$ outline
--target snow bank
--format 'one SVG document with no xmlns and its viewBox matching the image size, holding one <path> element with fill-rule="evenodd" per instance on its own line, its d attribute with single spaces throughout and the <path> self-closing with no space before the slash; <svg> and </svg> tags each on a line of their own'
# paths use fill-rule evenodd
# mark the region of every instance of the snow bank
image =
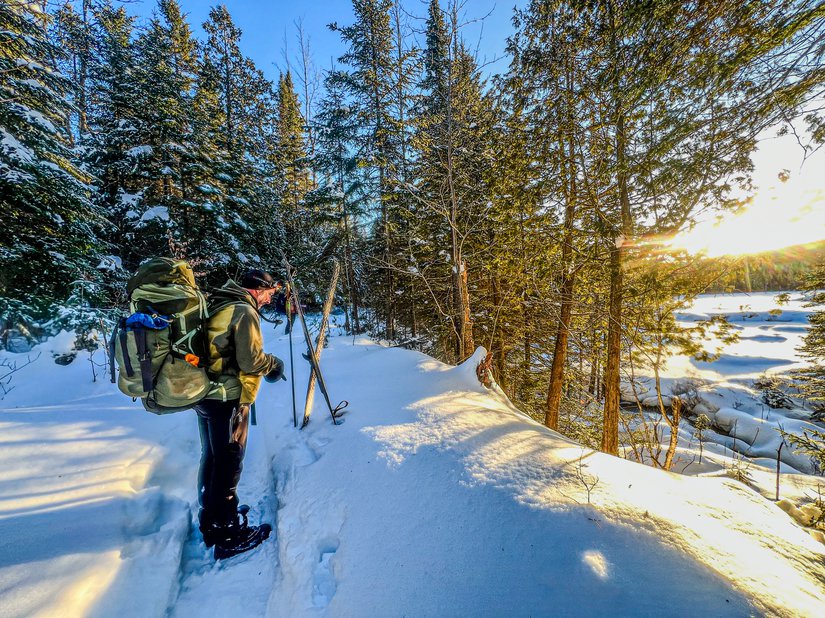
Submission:
<svg viewBox="0 0 825 618">
<path fill-rule="evenodd" d="M 637 615 L 660 613 L 664 598 L 651 590 L 667 590 L 668 614 L 741 615 L 759 611 L 816 616 L 825 606 L 820 602 L 823 548 L 776 507 L 742 485 L 726 479 L 679 477 L 586 450 L 528 419 L 500 394 L 482 389 L 475 378 L 474 360 L 454 369 L 413 352 L 376 348 L 362 340 L 343 347 L 338 339 L 326 353 L 326 366 L 338 368 L 328 380 L 331 391 L 351 400 L 351 410 L 342 427 L 333 427 L 317 405 L 314 421 L 296 443 L 287 422 L 267 431 L 280 501 L 277 524 L 281 576 L 273 590 L 267 613 L 276 616 L 363 615 Z M 287 407 L 273 404 L 275 414 L 286 415 Z"/>
<path fill-rule="evenodd" d="M 180 490 L 180 475 L 194 474 L 192 454 L 178 460 L 182 441 L 191 453 L 198 437 L 188 418 L 151 418 L 115 391 L 107 381 L 92 382 L 91 366 L 82 352 L 69 367 L 57 366 L 52 359 L 71 350 L 75 336 L 64 333 L 24 355 L 0 354 L 3 358 L 37 359 L 12 377 L 12 390 L 0 403 L 0 604 L 2 616 L 162 616 L 176 595 L 181 550 L 189 529 L 191 496 Z M 101 352 L 93 360 L 104 361 Z"/>
</svg>

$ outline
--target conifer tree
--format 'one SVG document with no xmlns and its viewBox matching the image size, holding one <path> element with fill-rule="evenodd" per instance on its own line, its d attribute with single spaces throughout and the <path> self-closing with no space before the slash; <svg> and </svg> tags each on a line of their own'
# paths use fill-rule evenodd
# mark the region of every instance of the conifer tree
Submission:
<svg viewBox="0 0 825 618">
<path fill-rule="evenodd" d="M 298 96 L 295 91 L 290 70 L 279 77 L 277 96 L 277 145 L 276 154 L 279 164 L 281 179 L 282 205 L 296 218 L 305 196 L 310 189 L 310 182 L 307 167 L 307 155 L 304 137 L 306 123 L 301 113 Z"/>
<path fill-rule="evenodd" d="M 66 100 L 72 84 L 56 67 L 54 61 L 62 53 L 46 39 L 45 34 L 50 17 L 39 9 L 39 3 L 20 1 L 0 3 L 0 157 L 0 209 L 3 221 L 0 231 L 0 322 L 3 330 L 22 322 L 31 326 L 34 319 L 41 316 L 50 302 L 67 298 L 73 281 L 91 277 L 98 256 L 97 239 L 101 221 L 100 213 L 89 200 L 89 178 L 73 164 L 67 122 L 70 107 Z"/>
<path fill-rule="evenodd" d="M 362 232 L 368 209 L 370 196 L 368 187 L 364 180 L 362 160 L 357 149 L 359 130 L 356 117 L 348 104 L 343 78 L 334 67 L 327 73 L 325 94 L 320 102 L 317 116 L 314 120 L 316 127 L 316 153 L 313 163 L 323 180 L 309 198 L 315 207 L 326 212 L 326 219 L 334 223 L 335 231 L 329 238 L 323 253 L 337 255 L 343 267 L 342 281 L 348 305 L 345 327 L 355 333 L 362 332 L 361 316 L 363 287 L 366 273 L 364 240 Z"/>
<path fill-rule="evenodd" d="M 745 185 L 751 166 L 748 154 L 759 131 L 777 121 L 777 99 L 764 93 L 778 86 L 777 76 L 788 96 L 781 106 L 787 112 L 810 82 L 800 77 L 806 70 L 800 56 L 787 51 L 794 47 L 805 56 L 813 51 L 808 33 L 796 35 L 796 28 L 813 27 L 816 9 L 793 1 L 766 13 L 761 2 L 695 6 L 664 2 L 653 5 L 628 2 L 570 3 L 537 0 L 519 15 L 520 35 L 515 73 L 518 82 L 544 95 L 556 89 L 555 106 L 545 106 L 547 121 L 527 123 L 535 145 L 559 143 L 537 159 L 561 182 L 548 195 L 581 197 L 580 217 L 601 240 L 594 250 L 599 259 L 607 258 L 610 291 L 603 322 L 607 331 L 606 342 L 603 450 L 614 453 L 618 451 L 619 388 L 625 308 L 628 302 L 624 271 L 635 250 L 633 238 L 651 233 L 671 233 L 685 225 L 696 211 L 724 203 L 734 182 Z M 557 364 L 548 393 L 547 423 L 556 425 L 564 354 L 563 338 L 556 336 Z M 571 302 L 570 250 L 562 252 L 561 309 Z M 559 205 L 565 222 L 570 222 L 568 207 L 577 205 L 569 200 Z M 575 238 L 562 233 L 563 249 Z M 588 255 L 587 248 L 579 245 L 573 254 Z M 563 143 L 572 136 L 573 155 Z M 761 87 L 755 87 L 754 75 L 762 75 Z M 763 70 L 763 63 L 778 70 L 772 73 Z M 798 20 L 787 18 L 788 12 L 796 12 Z M 579 101 L 568 104 L 571 92 Z M 537 108 L 547 97 L 536 98 Z"/>
<path fill-rule="evenodd" d="M 419 209 L 428 221 L 421 230 L 430 238 L 438 259 L 428 258 L 428 276 L 437 291 L 431 299 L 438 312 L 448 319 L 452 332 L 451 359 L 463 360 L 474 351 L 474 343 L 467 252 L 472 250 L 472 234 L 481 230 L 480 225 L 486 216 L 486 205 L 489 199 L 483 172 L 490 159 L 485 136 L 490 130 L 491 104 L 483 95 L 480 77 L 474 60 L 462 41 L 455 5 L 451 6 L 447 17 L 437 1 L 433 0 L 429 6 L 422 92 L 415 143 L 419 153 L 417 164 Z M 444 297 L 449 299 L 445 305 L 441 302 Z"/>
<path fill-rule="evenodd" d="M 371 200 L 378 214 L 374 234 L 372 289 L 379 315 L 385 323 L 384 337 L 394 340 L 396 312 L 395 281 L 392 259 L 394 253 L 391 223 L 390 189 L 392 174 L 390 170 L 393 86 L 392 35 L 389 13 L 393 0 L 353 0 L 354 24 L 350 26 L 333 26 L 341 35 L 348 49 L 339 60 L 351 70 L 334 72 L 332 78 L 341 82 L 351 99 L 351 110 L 358 120 L 361 131 L 355 146 L 366 165 L 365 184 L 369 189 Z"/>
<path fill-rule="evenodd" d="M 275 159 L 267 153 L 273 148 L 276 118 L 271 85 L 251 60 L 243 55 L 240 49 L 241 31 L 234 23 L 226 7 L 222 5 L 211 9 L 208 21 L 203 26 L 208 38 L 203 47 L 196 99 L 197 121 L 208 145 L 205 154 L 203 180 L 195 189 L 201 194 L 197 198 L 214 222 L 213 232 L 218 232 L 219 243 L 213 249 L 214 263 L 229 268 L 231 264 L 256 263 L 274 259 L 271 253 L 278 240 L 283 235 L 277 210 L 274 168 L 266 163 Z M 200 238 L 201 243 L 213 242 L 205 237 Z"/>
<path fill-rule="evenodd" d="M 66 1 L 55 13 L 54 34 L 55 42 L 63 51 L 62 57 L 58 56 L 58 64 L 64 74 L 70 77 L 73 86 L 70 92 L 73 106 L 69 124 L 73 131 L 75 127 L 79 138 L 84 138 L 89 131 L 88 120 L 88 100 L 89 75 L 93 51 L 95 47 L 94 17 L 97 6 L 93 0 L 81 0 L 78 12 L 70 0 Z"/>
<path fill-rule="evenodd" d="M 797 377 L 801 379 L 805 396 L 817 405 L 821 407 L 825 401 L 825 291 L 825 263 L 820 263 L 810 275 L 805 287 L 813 294 L 807 306 L 816 307 L 809 317 L 810 327 L 799 350 L 800 354 L 811 362 L 811 366 L 799 372 Z"/>
<path fill-rule="evenodd" d="M 330 242 L 330 235 L 334 234 L 338 217 L 328 211 L 330 196 L 326 189 L 317 191 L 313 183 L 313 177 L 317 178 L 316 162 L 307 154 L 307 140 L 309 121 L 303 118 L 300 102 L 293 83 L 291 71 L 280 75 L 276 96 L 277 116 L 277 144 L 274 152 L 285 237 L 285 250 L 291 262 L 301 273 L 303 281 L 308 282 L 305 291 L 320 297 L 324 292 L 324 281 L 329 266 L 324 259 L 319 259 Z M 318 138 L 316 129 L 316 143 Z"/>
</svg>

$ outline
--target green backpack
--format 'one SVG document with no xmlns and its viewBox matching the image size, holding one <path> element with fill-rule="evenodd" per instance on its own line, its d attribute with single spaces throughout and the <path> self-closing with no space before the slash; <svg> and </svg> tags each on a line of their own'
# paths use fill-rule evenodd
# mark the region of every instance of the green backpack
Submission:
<svg viewBox="0 0 825 618">
<path fill-rule="evenodd" d="M 205 298 L 198 288 L 191 268 L 186 262 L 167 258 L 154 258 L 142 264 L 127 285 L 131 315 L 120 319 L 110 340 L 111 381 L 115 383 L 115 362 L 118 369 L 117 385 L 123 393 L 141 401 L 148 412 L 163 414 L 189 409 L 204 398 L 212 386 L 206 371 L 209 359 L 206 325 L 207 313 Z"/>
</svg>

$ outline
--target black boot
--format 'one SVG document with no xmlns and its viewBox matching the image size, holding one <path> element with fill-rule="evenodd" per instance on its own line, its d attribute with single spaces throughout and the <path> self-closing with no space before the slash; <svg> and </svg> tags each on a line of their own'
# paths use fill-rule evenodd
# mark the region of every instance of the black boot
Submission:
<svg viewBox="0 0 825 618">
<path fill-rule="evenodd" d="M 210 536 L 214 543 L 214 560 L 221 560 L 251 550 L 259 545 L 271 535 L 272 527 L 268 524 L 262 524 L 258 526 L 249 526 L 245 513 L 236 522 L 226 525 L 213 524 L 209 532 Z"/>
<path fill-rule="evenodd" d="M 210 548 L 215 545 L 217 539 L 216 532 L 217 528 L 209 515 L 205 509 L 201 508 L 199 511 L 199 529 L 202 535 L 206 547 Z M 250 509 L 245 503 L 238 506 L 237 512 L 241 519 L 239 523 L 243 527 L 247 527 L 248 521 L 247 515 Z"/>
</svg>

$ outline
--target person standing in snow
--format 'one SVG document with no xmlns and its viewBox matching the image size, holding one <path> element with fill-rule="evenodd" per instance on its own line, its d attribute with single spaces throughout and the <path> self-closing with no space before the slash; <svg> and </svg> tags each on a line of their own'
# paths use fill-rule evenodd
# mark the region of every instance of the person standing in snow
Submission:
<svg viewBox="0 0 825 618">
<path fill-rule="evenodd" d="M 240 285 L 231 279 L 210 295 L 208 328 L 209 354 L 208 373 L 214 385 L 205 399 L 195 406 L 198 419 L 202 451 L 198 481 L 200 510 L 199 527 L 207 547 L 214 547 L 215 559 L 225 558 L 254 548 L 267 538 L 271 531 L 271 525 L 248 526 L 246 515 L 249 507 L 240 507 L 236 490 L 241 474 L 247 439 L 250 408 L 256 397 L 262 377 L 271 383 L 284 378 L 284 363 L 276 356 L 264 353 L 259 309 L 269 303 L 281 287 L 268 272 L 251 269 L 243 275 Z"/>
</svg>

